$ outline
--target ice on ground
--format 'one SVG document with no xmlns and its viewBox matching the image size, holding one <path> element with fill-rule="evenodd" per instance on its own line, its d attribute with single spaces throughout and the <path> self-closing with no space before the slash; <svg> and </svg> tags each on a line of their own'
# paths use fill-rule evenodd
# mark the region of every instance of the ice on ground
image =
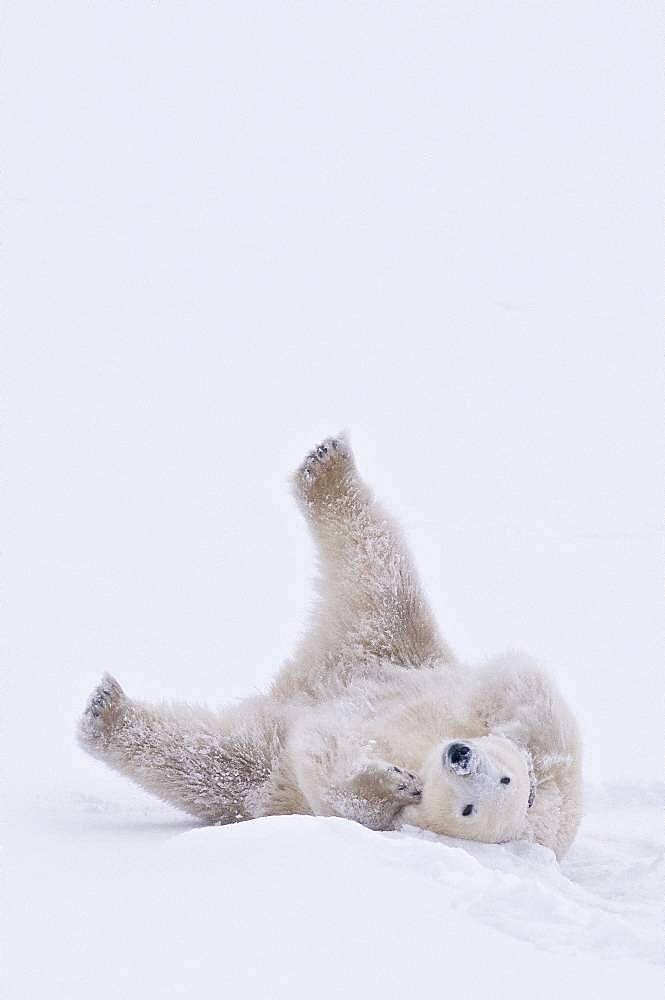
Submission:
<svg viewBox="0 0 665 1000">
<path fill-rule="evenodd" d="M 16 821 L 21 836 L 9 838 L 7 861 L 11 969 L 7 997 L 131 998 L 212 995 L 254 998 L 364 996 L 403 996 L 406 990 L 454 990 L 457 996 L 526 997 L 661 995 L 662 978 L 658 920 L 664 873 L 659 828 L 661 790 L 651 786 L 622 797 L 622 789 L 594 794 L 576 844 L 560 866 L 550 851 L 529 844 L 483 845 L 451 840 L 408 828 L 396 833 L 374 833 L 346 820 L 305 817 L 274 817 L 223 828 L 196 828 L 177 814 L 130 791 L 125 805 L 101 798 L 59 795 Z"/>
</svg>

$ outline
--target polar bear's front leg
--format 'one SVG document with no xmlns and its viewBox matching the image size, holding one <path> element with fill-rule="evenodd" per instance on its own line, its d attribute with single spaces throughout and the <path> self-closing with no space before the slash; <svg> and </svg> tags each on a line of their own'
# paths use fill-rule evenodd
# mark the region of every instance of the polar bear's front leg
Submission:
<svg viewBox="0 0 665 1000">
<path fill-rule="evenodd" d="M 254 817 L 253 806 L 259 802 L 261 787 L 267 783 L 279 754 L 282 736 L 279 720 L 257 699 L 223 714 L 184 704 L 151 706 L 129 699 L 116 680 L 107 674 L 92 694 L 78 727 L 79 744 L 90 754 L 165 801 L 208 823 L 229 823 Z"/>
<path fill-rule="evenodd" d="M 357 472 L 352 452 L 345 437 L 326 439 L 308 455 L 294 477 L 295 495 L 307 519 L 318 547 L 321 605 L 311 631 L 297 657 L 299 661 L 332 662 L 374 656 L 407 666 L 422 666 L 433 662 L 452 661 L 453 655 L 441 637 L 422 591 L 405 543 L 398 528 L 375 500 Z"/>
<path fill-rule="evenodd" d="M 371 755 L 371 750 L 340 729 L 333 718 L 329 725 L 314 724 L 295 729 L 287 747 L 288 758 L 306 809 L 315 815 L 340 817 L 350 819 L 375 830 L 390 830 L 399 826 L 402 810 L 407 806 L 418 805 L 422 794 L 422 780 L 406 769 Z"/>
<path fill-rule="evenodd" d="M 347 782 L 330 790 L 330 802 L 335 805 L 337 815 L 354 820 L 371 829 L 378 830 L 391 830 L 399 826 L 399 817 L 404 807 L 418 804 L 422 796 L 422 783 L 417 776 L 401 768 L 382 761 L 373 761 L 361 769 Z"/>
</svg>

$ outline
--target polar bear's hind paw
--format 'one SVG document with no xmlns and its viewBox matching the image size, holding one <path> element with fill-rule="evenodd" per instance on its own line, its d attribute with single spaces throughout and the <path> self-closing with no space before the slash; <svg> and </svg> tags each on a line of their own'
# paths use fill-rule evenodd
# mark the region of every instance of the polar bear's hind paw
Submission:
<svg viewBox="0 0 665 1000">
<path fill-rule="evenodd" d="M 97 741 L 101 738 L 108 737 L 122 712 L 127 700 L 123 690 L 115 678 L 106 672 L 99 684 L 90 697 L 79 725 L 79 740 L 85 744 Z"/>
<path fill-rule="evenodd" d="M 324 471 L 323 466 L 334 463 L 337 458 L 350 456 L 350 451 L 344 439 L 341 435 L 337 437 L 330 437 L 324 440 L 308 453 L 299 470 L 299 474 L 307 478 L 315 478 Z"/>
<path fill-rule="evenodd" d="M 107 673 L 103 675 L 102 680 L 91 696 L 88 703 L 87 709 L 93 716 L 98 717 L 117 699 L 124 696 L 124 692 L 115 678 Z"/>
<path fill-rule="evenodd" d="M 295 479 L 296 490 L 300 497 L 309 502 L 319 499 L 331 500 L 344 491 L 344 486 L 355 476 L 355 471 L 351 449 L 344 435 L 339 435 L 335 437 L 329 437 L 316 446 L 306 457 L 297 471 Z"/>
</svg>

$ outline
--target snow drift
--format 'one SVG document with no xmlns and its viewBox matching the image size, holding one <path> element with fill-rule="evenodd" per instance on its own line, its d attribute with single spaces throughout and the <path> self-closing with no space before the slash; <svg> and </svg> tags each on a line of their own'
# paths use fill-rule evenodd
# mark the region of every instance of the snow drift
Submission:
<svg viewBox="0 0 665 1000">
<path fill-rule="evenodd" d="M 562 866 L 548 849 L 528 844 L 484 845 L 441 838 L 409 828 L 395 833 L 374 833 L 346 820 L 303 817 L 274 817 L 221 828 L 190 828 L 164 807 L 134 797 L 130 806 L 62 796 L 43 802 L 39 811 L 23 821 L 24 836 L 8 852 L 11 942 L 7 1000 L 30 996 L 125 998 L 193 996 L 274 997 L 403 996 L 406 991 L 447 992 L 466 997 L 553 997 L 584 995 L 624 998 L 634 992 L 645 998 L 659 996 L 662 979 L 657 921 L 662 891 L 662 860 L 657 831 L 661 792 L 656 787 L 628 797 L 618 789 L 593 797 L 579 838 Z"/>
</svg>

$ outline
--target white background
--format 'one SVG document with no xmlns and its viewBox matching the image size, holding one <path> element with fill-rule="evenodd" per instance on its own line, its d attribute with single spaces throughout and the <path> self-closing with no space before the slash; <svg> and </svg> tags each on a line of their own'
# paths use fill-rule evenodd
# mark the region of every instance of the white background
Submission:
<svg viewBox="0 0 665 1000">
<path fill-rule="evenodd" d="M 650 781 L 660 775 L 663 683 L 661 482 L 663 94 L 662 5 L 654 3 L 27 3 L 5 7 L 6 141 L 5 490 L 6 637 L 2 706 L 11 802 L 24 804 L 113 786 L 73 745 L 74 722 L 102 670 L 113 671 L 131 695 L 223 701 L 264 685 L 294 645 L 308 610 L 314 553 L 288 492 L 289 473 L 319 438 L 347 427 L 363 472 L 404 526 L 445 636 L 470 664 L 507 647 L 525 648 L 557 677 L 582 721 L 589 783 Z"/>
<path fill-rule="evenodd" d="M 473 661 L 513 645 L 528 650 L 558 676 L 584 722 L 589 775 L 613 778 L 653 769 L 662 708 L 661 486 L 662 83 L 658 4 L 64 4 L 9 4 L 8 308 L 8 519 L 10 723 L 26 702 L 53 758 L 69 745 L 73 718 L 101 671 L 110 668 L 135 695 L 224 699 L 265 683 L 294 644 L 308 602 L 313 552 L 288 495 L 287 476 L 317 438 L 348 428 L 362 469 L 404 525 L 444 632 L 462 658 Z"/>
</svg>

